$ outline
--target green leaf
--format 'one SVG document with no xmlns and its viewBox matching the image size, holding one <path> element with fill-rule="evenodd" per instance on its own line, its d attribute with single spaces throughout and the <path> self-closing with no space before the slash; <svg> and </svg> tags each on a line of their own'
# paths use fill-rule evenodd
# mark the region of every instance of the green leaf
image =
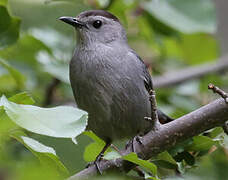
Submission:
<svg viewBox="0 0 228 180">
<path fill-rule="evenodd" d="M 187 150 L 198 151 L 202 151 L 209 150 L 212 146 L 216 144 L 217 142 L 212 140 L 211 138 L 204 136 L 195 136 L 193 139 L 193 144 L 187 147 Z"/>
<path fill-rule="evenodd" d="M 100 153 L 104 146 L 102 146 L 102 145 L 95 142 L 93 143 L 92 143 L 87 146 L 86 147 L 84 152 L 83 157 L 86 162 L 90 162 L 94 161 L 99 153 Z"/>
<path fill-rule="evenodd" d="M 148 177 L 145 179 L 157 180 L 161 180 L 161 179 L 154 177 Z"/>
<path fill-rule="evenodd" d="M 176 162 L 170 154 L 166 151 L 162 152 L 163 153 L 158 154 L 157 158 L 161 160 L 164 160 L 173 164 L 178 164 Z"/>
<path fill-rule="evenodd" d="M 156 165 L 155 165 L 152 163 L 148 161 L 140 159 L 140 157 L 139 159 L 135 153 L 131 153 L 129 154 L 121 157 L 126 160 L 134 163 L 149 170 L 152 174 L 156 176 L 157 174 L 157 169 Z"/>
<path fill-rule="evenodd" d="M 10 118 L 14 122 L 21 127 L 26 129 L 29 131 L 40 134 L 54 137 L 71 138 L 75 143 L 75 137 L 82 133 L 86 129 L 88 115 L 87 112 L 81 110 L 76 108 L 65 106 L 60 106 L 52 108 L 41 108 L 36 106 L 28 105 L 21 105 L 8 101 L 6 97 L 2 96 L 0 100 L 0 106 L 4 106 L 5 111 Z"/>
<path fill-rule="evenodd" d="M 194 34 L 190 35 L 185 35 L 181 36 L 180 48 L 181 48 L 183 55 L 183 59 L 189 64 L 199 64 L 210 61 L 215 61 L 213 60 L 217 59 L 219 51 L 218 43 L 215 37 L 211 35 L 205 34 Z"/>
<path fill-rule="evenodd" d="M 218 127 L 214 128 L 214 129 L 210 131 L 210 136 L 211 138 L 215 138 L 219 135 L 223 133 L 223 128 L 221 127 Z"/>
<path fill-rule="evenodd" d="M 21 72 L 25 75 L 27 80 L 26 87 L 31 89 L 32 88 L 37 87 L 43 89 L 42 85 L 49 81 L 49 76 L 48 78 L 46 73 L 42 73 L 44 68 L 43 68 L 37 60 L 37 56 L 40 51 L 45 51 L 51 54 L 52 53 L 50 49 L 42 42 L 30 35 L 24 34 L 18 41 L 18 42 L 11 46 L 2 50 L 0 50 L 0 57 L 16 67 Z M 10 88 L 13 89 L 13 87 Z"/>
<path fill-rule="evenodd" d="M 129 5 L 131 5 L 131 3 L 127 3 L 124 1 L 113 1 L 113 2 L 110 8 L 109 9 L 110 12 L 114 14 L 121 20 L 124 25 L 127 25 L 127 18 L 126 14 L 127 10 L 131 9 L 130 8 Z"/>
<path fill-rule="evenodd" d="M 97 156 L 101 151 L 105 145 L 105 142 L 101 139 L 95 134 L 91 131 L 86 131 L 82 133 L 91 138 L 94 142 L 88 145 L 85 149 L 84 154 L 83 156 L 85 161 L 90 162 L 94 161 Z M 108 159 L 107 160 L 119 158 L 121 157 L 118 153 L 109 147 L 105 152 L 104 155 L 104 159 Z"/>
<path fill-rule="evenodd" d="M 51 54 L 50 52 L 44 51 L 39 52 L 37 56 L 37 59 L 42 65 L 41 71 L 42 70 L 62 81 L 69 84 L 70 83 L 69 78 L 69 60 L 71 59 L 72 55 L 72 48 L 75 48 L 71 45 L 75 43 L 74 42 L 73 39 L 69 39 L 68 36 L 66 36 L 59 32 L 55 30 L 49 28 L 47 29 L 33 29 L 31 30 L 31 34 L 37 39 L 38 39 L 48 47 L 55 53 Z M 62 52 L 59 51 L 61 48 Z"/>
<path fill-rule="evenodd" d="M 72 0 L 44 0 L 44 3 L 47 4 L 55 2 L 72 2 Z"/>
<path fill-rule="evenodd" d="M 85 149 L 83 156 L 85 161 L 90 162 L 94 161 L 97 156 L 101 151 L 105 145 L 105 142 L 97 136 L 91 131 L 86 131 L 84 132 L 83 133 L 83 134 L 91 138 L 94 142 L 88 145 Z M 107 149 L 106 153 L 108 151 Z"/>
<path fill-rule="evenodd" d="M 5 6 L 7 5 L 8 0 L 0 0 L 0 5 Z"/>
<path fill-rule="evenodd" d="M 8 100 L 15 103 L 20 104 L 24 104 L 31 105 L 35 103 L 34 99 L 26 92 L 21 92 L 23 93 L 19 93 L 9 98 Z"/>
<path fill-rule="evenodd" d="M 177 169 L 178 166 L 176 162 L 170 154 L 166 151 L 161 153 L 156 157 L 156 159 L 151 161 L 153 162 L 153 163 L 159 167 L 162 167 L 168 169 Z"/>
<path fill-rule="evenodd" d="M 0 48 L 6 47 L 16 42 L 19 37 L 19 33 L 20 25 L 21 22 L 20 19 L 16 18 L 12 18 L 11 23 L 7 30 L 1 33 L 0 34 Z"/>
<path fill-rule="evenodd" d="M 169 150 L 169 153 L 173 156 L 177 155 L 177 154 L 182 152 L 186 149 L 185 148 L 193 144 L 193 139 L 191 138 L 188 139 L 183 141 L 184 142 L 179 143 L 174 147 Z"/>
<path fill-rule="evenodd" d="M 216 29 L 215 13 L 215 9 L 211 0 L 206 0 L 202 1 L 196 0 L 187 1 L 179 0 L 161 0 L 157 1 L 151 1 L 142 3 L 142 7 L 150 14 L 155 21 L 155 25 L 159 25 L 160 27 L 164 29 L 167 27 L 174 30 L 184 33 L 189 33 L 187 34 L 199 32 L 210 33 L 215 33 Z"/>
<path fill-rule="evenodd" d="M 30 71 L 32 67 L 33 68 L 36 68 L 38 64 L 37 61 L 36 57 L 39 51 L 46 51 L 51 54 L 51 50 L 42 42 L 30 35 L 26 34 L 19 39 L 18 42 L 13 45 L 9 47 L 4 49 L 5 50 L 0 50 L 0 57 L 1 57 L 6 60 L 10 61 L 19 62 L 20 64 L 23 63 L 23 68 L 27 67 Z"/>
<path fill-rule="evenodd" d="M 222 148 L 218 148 L 217 150 L 213 152 L 208 155 L 203 157 L 201 161 L 199 162 L 198 167 L 193 169 L 186 174 L 184 176 L 184 180 L 213 180 L 228 179 L 228 170 L 227 172 L 228 166 L 228 159 L 226 150 Z"/>
<path fill-rule="evenodd" d="M 162 160 L 153 160 L 152 162 L 158 167 L 162 168 L 171 169 L 177 169 L 178 166 L 166 161 Z"/>
<path fill-rule="evenodd" d="M 55 151 L 53 148 L 46 146 L 35 140 L 26 136 L 26 134 L 20 131 L 19 131 L 11 134 L 10 136 L 14 138 L 20 142 L 27 148 L 39 159 L 41 163 L 49 168 L 56 170 L 62 175 L 65 176 L 69 175 L 69 173 L 65 166 L 63 165 L 57 156 Z"/>
<path fill-rule="evenodd" d="M 108 152 L 103 158 L 107 160 L 118 159 L 116 158 L 121 158 L 121 156 L 118 152 L 114 151 L 110 151 L 112 152 Z"/>
<path fill-rule="evenodd" d="M 18 88 L 22 89 L 23 88 L 25 84 L 24 85 L 25 81 L 25 77 L 18 71 L 5 61 L 2 59 L 0 59 L 0 65 L 6 69 L 14 79 L 16 82 L 18 86 Z"/>
<path fill-rule="evenodd" d="M 17 126 L 14 122 L 10 120 L 10 119 L 5 112 L 4 107 L 2 106 L 0 106 L 0 147 L 1 149 L 1 144 L 5 142 L 7 140 L 9 140 L 9 136 L 8 135 L 11 130 L 16 128 Z"/>
<path fill-rule="evenodd" d="M 91 131 L 87 131 L 83 132 L 83 134 L 89 137 L 94 141 L 103 146 L 105 145 L 105 142 L 95 134 Z"/>
<path fill-rule="evenodd" d="M 18 90 L 18 86 L 14 78 L 9 74 L 4 74 L 0 76 L 0 83 L 1 81 L 0 85 L 0 89 L 1 93 L 4 92 L 12 92 L 16 90 Z"/>
<path fill-rule="evenodd" d="M 193 155 L 186 151 L 185 151 L 183 152 L 182 152 L 176 155 L 175 157 L 176 161 L 181 162 L 182 160 L 186 160 L 185 161 L 188 165 L 193 166 L 195 163 L 195 157 Z"/>
<path fill-rule="evenodd" d="M 26 144 L 28 148 L 29 148 L 37 152 L 44 153 L 49 153 L 55 155 L 56 155 L 56 153 L 54 149 L 50 147 L 46 146 L 31 138 L 25 136 L 21 136 L 22 141 L 23 139 L 24 144 Z"/>
<path fill-rule="evenodd" d="M 5 6 L 1 5 L 0 8 L 0 28 L 1 26 L 0 31 L 0 33 L 2 33 L 7 30 L 7 29 L 10 25 L 11 21 L 11 18 L 8 12 L 8 11 Z"/>
<path fill-rule="evenodd" d="M 185 158 L 184 158 L 186 163 L 191 166 L 193 166 L 195 163 L 195 157 L 190 153 L 186 151 L 185 154 Z"/>
<path fill-rule="evenodd" d="M 0 48 L 2 48 L 10 45 L 15 42 L 18 38 L 19 37 L 20 19 L 19 19 L 15 17 L 10 16 L 10 15 L 7 8 L 7 1 L 1 1 L 0 4 Z"/>
</svg>

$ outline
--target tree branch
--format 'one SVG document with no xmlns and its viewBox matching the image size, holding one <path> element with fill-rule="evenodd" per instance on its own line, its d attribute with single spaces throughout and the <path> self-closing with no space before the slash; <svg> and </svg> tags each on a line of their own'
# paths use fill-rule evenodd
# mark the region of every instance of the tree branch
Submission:
<svg viewBox="0 0 228 180">
<path fill-rule="evenodd" d="M 209 74 L 212 73 L 221 73 L 228 69 L 228 55 L 225 56 L 216 61 L 218 63 L 211 63 L 200 65 L 195 67 L 191 67 L 171 73 L 167 73 L 163 75 L 156 77 L 153 78 L 153 83 L 155 88 L 162 88 L 179 84 L 195 78 L 199 78 Z"/>
<path fill-rule="evenodd" d="M 45 99 L 43 105 L 43 106 L 47 106 L 53 103 L 54 95 L 55 92 L 57 87 L 61 82 L 59 79 L 55 78 L 53 78 L 51 82 L 48 85 L 46 89 Z"/>
<path fill-rule="evenodd" d="M 213 84 L 210 83 L 208 86 L 208 89 L 212 90 L 213 92 L 218 94 L 224 99 L 227 104 L 228 102 L 228 94 L 218 87 Z"/>
<path fill-rule="evenodd" d="M 151 131 L 144 136 L 140 139 L 144 145 L 142 146 L 137 143 L 134 144 L 135 150 L 138 156 L 144 159 L 148 159 L 155 155 L 168 149 L 174 146 L 178 143 L 182 141 L 197 135 L 205 131 L 218 126 L 222 126 L 228 118 L 228 105 L 222 97 L 198 109 L 169 123 L 163 125 L 156 131 Z M 101 160 L 99 166 L 102 172 L 110 170 L 123 170 L 127 172 L 136 166 L 135 165 L 120 158 L 113 160 Z M 90 166 L 89 168 L 85 169 L 71 177 L 67 180 L 72 180 L 88 178 L 92 176 L 97 174 L 97 170 L 95 166 Z M 131 152 L 131 146 L 125 150 L 121 150 L 121 154 L 125 155 Z"/>
<path fill-rule="evenodd" d="M 215 93 L 219 94 L 224 100 L 227 104 L 228 102 L 228 94 L 218 87 L 213 84 L 209 84 L 208 87 L 208 89 L 210 89 Z M 228 135 L 228 121 L 224 123 L 223 128 L 224 132 Z"/>
</svg>

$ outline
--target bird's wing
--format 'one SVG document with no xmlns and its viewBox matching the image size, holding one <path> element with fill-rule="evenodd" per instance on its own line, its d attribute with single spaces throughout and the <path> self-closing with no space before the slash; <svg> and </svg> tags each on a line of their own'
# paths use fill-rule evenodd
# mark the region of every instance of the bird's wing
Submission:
<svg viewBox="0 0 228 180">
<path fill-rule="evenodd" d="M 144 62 L 133 50 L 132 52 L 137 58 L 141 63 L 143 67 L 144 77 L 144 83 L 145 87 L 149 93 L 150 90 L 153 90 L 153 85 L 151 75 L 150 75 Z M 171 118 L 160 110 L 158 108 L 158 112 L 157 110 L 159 121 L 163 124 L 168 123 L 174 120 L 175 119 Z"/>
<path fill-rule="evenodd" d="M 146 88 L 148 92 L 153 89 L 153 85 L 151 75 L 150 75 L 144 62 L 136 52 L 132 51 L 131 51 L 137 58 L 141 63 L 141 64 L 143 67 L 144 78 L 144 82 L 145 88 Z"/>
</svg>

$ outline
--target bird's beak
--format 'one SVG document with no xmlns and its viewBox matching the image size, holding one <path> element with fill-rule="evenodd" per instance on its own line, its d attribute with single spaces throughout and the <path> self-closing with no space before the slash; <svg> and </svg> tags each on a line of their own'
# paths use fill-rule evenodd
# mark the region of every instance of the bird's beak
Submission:
<svg viewBox="0 0 228 180">
<path fill-rule="evenodd" d="M 85 24 L 85 23 L 76 19 L 76 18 L 64 16 L 65 17 L 60 17 L 59 20 L 60 20 L 77 28 L 81 28 L 86 25 Z"/>
</svg>

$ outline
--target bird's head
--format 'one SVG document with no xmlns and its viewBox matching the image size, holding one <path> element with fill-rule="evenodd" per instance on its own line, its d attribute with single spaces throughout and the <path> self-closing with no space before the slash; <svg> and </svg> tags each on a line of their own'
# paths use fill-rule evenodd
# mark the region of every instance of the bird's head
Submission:
<svg viewBox="0 0 228 180">
<path fill-rule="evenodd" d="M 59 19 L 73 26 L 77 31 L 79 35 L 80 42 L 84 44 L 93 43 L 109 43 L 117 41 L 126 41 L 126 35 L 125 31 L 117 17 L 110 13 L 106 11 L 102 10 L 90 10 L 81 13 L 76 17 L 60 17 Z"/>
</svg>

